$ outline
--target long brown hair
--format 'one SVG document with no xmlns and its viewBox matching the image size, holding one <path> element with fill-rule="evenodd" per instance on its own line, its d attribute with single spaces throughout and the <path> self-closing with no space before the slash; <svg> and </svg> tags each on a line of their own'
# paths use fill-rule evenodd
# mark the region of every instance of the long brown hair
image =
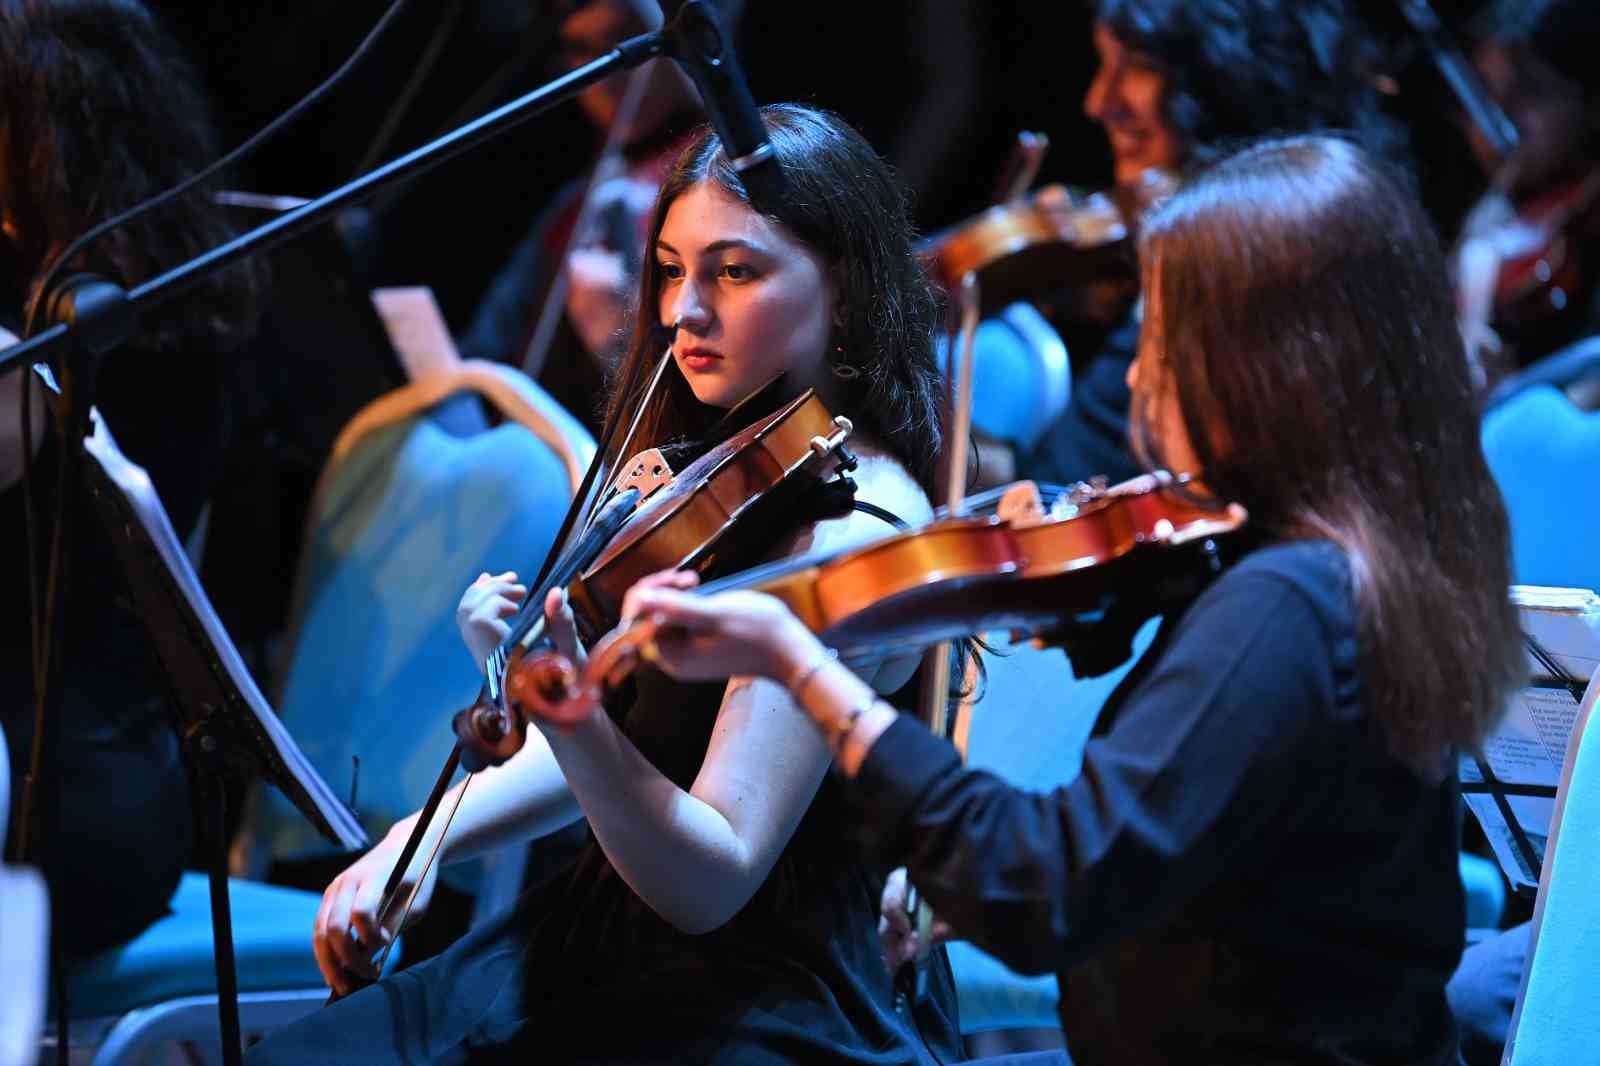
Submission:
<svg viewBox="0 0 1600 1066">
<path fill-rule="evenodd" d="M 885 164 L 863 138 L 834 114 L 796 105 L 772 105 L 761 112 L 787 188 L 780 203 L 760 205 L 767 215 L 827 262 L 837 284 L 844 325 L 834 339 L 860 377 L 841 385 L 847 415 L 896 457 L 926 490 L 931 486 L 942 433 L 941 379 L 932 353 L 938 310 L 935 294 L 915 258 L 904 195 Z M 662 354 L 656 328 L 661 275 L 653 251 L 669 208 L 680 195 L 699 182 L 711 182 L 748 204 L 750 200 L 714 131 L 703 127 L 683 150 L 661 187 L 651 219 L 630 340 L 613 381 L 605 418 L 608 429 L 632 415 Z M 632 452 L 697 434 L 722 413 L 698 402 L 675 365 L 667 370 L 661 391 L 643 415 Z"/>
<path fill-rule="evenodd" d="M 1143 236 L 1146 291 L 1158 290 L 1158 331 L 1183 421 L 1211 488 L 1248 508 L 1255 524 L 1273 538 L 1326 537 L 1341 546 L 1351 563 L 1370 706 L 1394 753 L 1424 773 L 1436 774 L 1450 745 L 1476 746 L 1525 672 L 1518 622 L 1507 596 L 1510 574 L 1507 515 L 1480 448 L 1477 407 L 1438 241 L 1403 176 L 1349 141 L 1325 135 L 1265 141 L 1204 170 L 1146 221 Z M 1139 404 L 1134 423 L 1142 448 L 1155 459 L 1148 404 Z"/>
</svg>

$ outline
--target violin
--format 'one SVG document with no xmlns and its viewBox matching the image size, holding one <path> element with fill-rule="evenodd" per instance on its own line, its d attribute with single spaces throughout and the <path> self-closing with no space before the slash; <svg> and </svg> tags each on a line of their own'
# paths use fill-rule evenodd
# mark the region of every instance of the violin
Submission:
<svg viewBox="0 0 1600 1066">
<path fill-rule="evenodd" d="M 1509 213 L 1495 219 L 1486 232 L 1470 233 L 1464 240 L 1489 242 L 1497 261 L 1492 300 L 1492 321 L 1513 332 L 1533 328 L 1562 314 L 1589 283 L 1579 251 L 1583 244 L 1600 236 L 1600 167 L 1511 207 Z"/>
<path fill-rule="evenodd" d="M 894 648 L 920 646 L 995 629 L 1025 631 L 1044 643 L 1068 648 L 1111 619 L 1129 631 L 1178 595 L 1192 595 L 1198 585 L 1221 570 L 1224 540 L 1248 523 L 1243 507 L 1213 499 L 1195 482 L 1158 472 L 1117 485 L 1087 484 L 1071 487 L 1047 511 L 1035 484 L 1021 481 L 1002 495 L 997 514 L 938 519 L 920 528 L 835 554 L 781 561 L 710 582 L 693 591 L 703 596 L 742 587 L 774 595 L 845 660 L 868 661 Z M 512 711 L 570 728 L 593 711 L 581 692 L 616 684 L 632 670 L 656 632 L 648 622 L 640 620 L 609 633 L 592 648 L 582 675 L 566 657 L 553 651 L 523 657 L 507 671 L 505 700 Z"/>
<path fill-rule="evenodd" d="M 566 587 L 581 632 L 602 632 L 614 624 L 623 593 L 642 575 L 664 568 L 708 569 L 735 550 L 742 528 L 765 509 L 839 471 L 853 469 L 857 460 L 843 447 L 853 427 L 847 417 L 831 415 L 810 389 L 726 439 L 675 475 L 657 448 L 638 454 L 625 465 L 583 533 L 548 566 L 510 625 L 510 632 L 485 663 L 486 682 L 472 706 L 455 714 L 451 724 L 458 738 L 386 883 L 378 914 L 380 927 L 398 902 L 400 884 L 459 766 L 471 773 L 508 760 L 525 742 L 526 716 L 507 714 L 506 684 L 529 655 L 536 659 L 554 652 L 544 624 L 544 600 L 551 588 Z M 608 443 L 599 450 L 556 544 L 562 544 L 593 484 Z"/>
<path fill-rule="evenodd" d="M 525 601 L 509 634 L 490 657 L 485 688 L 475 703 L 455 716 L 453 724 L 468 772 L 505 761 L 522 746 L 525 721 L 508 713 L 502 680 L 529 654 L 551 654 L 554 648 L 544 630 L 543 593 L 564 583 L 581 638 L 592 639 L 615 625 L 624 594 L 639 578 L 663 569 L 691 569 L 702 573 L 727 555 L 739 555 L 738 533 L 752 514 L 783 505 L 803 489 L 841 469 L 855 466 L 853 458 L 843 446 L 853 427 L 849 419 L 830 414 L 811 389 L 721 443 L 674 476 L 661 452 L 653 448 L 626 463 L 614 487 L 619 499 L 637 493 L 638 503 L 615 532 L 605 531 L 602 544 L 575 565 L 557 566 L 561 578 Z"/>
<path fill-rule="evenodd" d="M 1149 171 L 1137 186 L 1079 196 L 1060 186 L 1050 186 L 1030 196 L 1017 196 L 922 241 L 916 250 L 931 278 L 949 293 L 958 291 L 966 274 L 975 275 L 980 287 L 979 315 L 986 317 L 1017 301 L 1041 298 L 1069 317 L 1110 322 L 1136 297 L 1139 283 L 1132 242 L 1139 217 L 1152 202 L 1171 192 L 1173 179 L 1161 171 Z"/>
</svg>

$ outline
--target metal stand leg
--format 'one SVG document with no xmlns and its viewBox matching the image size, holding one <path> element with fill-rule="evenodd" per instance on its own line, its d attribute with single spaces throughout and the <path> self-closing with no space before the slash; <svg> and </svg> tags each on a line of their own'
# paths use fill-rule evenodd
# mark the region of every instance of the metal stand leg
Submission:
<svg viewBox="0 0 1600 1066">
<path fill-rule="evenodd" d="M 218 1008 L 223 1060 L 226 1066 L 242 1066 L 242 1048 L 234 949 L 232 935 L 229 893 L 228 850 L 225 830 L 226 794 L 224 779 L 202 756 L 201 763 L 197 768 L 208 841 L 212 849 L 209 880 L 215 962 L 217 978 Z M 199 746 L 203 749 L 214 739 L 201 735 Z"/>
</svg>

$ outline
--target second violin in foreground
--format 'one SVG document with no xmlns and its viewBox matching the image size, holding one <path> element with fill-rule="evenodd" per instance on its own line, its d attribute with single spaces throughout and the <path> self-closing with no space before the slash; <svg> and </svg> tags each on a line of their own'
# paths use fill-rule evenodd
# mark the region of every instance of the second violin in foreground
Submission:
<svg viewBox="0 0 1600 1066">
<path fill-rule="evenodd" d="M 1000 497 L 996 514 L 946 519 L 832 556 L 804 557 L 748 570 L 699 587 L 701 596 L 743 588 L 773 595 L 846 660 L 867 660 L 890 652 L 998 629 L 1024 632 L 1069 650 L 1080 673 L 1098 673 L 1114 664 L 1106 648 L 1122 648 L 1137 626 L 1173 597 L 1188 594 L 1223 568 L 1225 539 L 1247 525 L 1244 508 L 1210 498 L 1199 485 L 1158 472 L 1112 487 L 1082 485 L 1063 491 L 1047 511 L 1034 483 L 1019 482 Z M 603 689 L 617 684 L 648 656 L 657 631 L 649 619 L 635 619 L 605 635 L 594 647 L 582 667 L 555 651 L 526 655 L 507 669 L 505 703 L 513 713 L 571 727 L 591 713 Z"/>
</svg>

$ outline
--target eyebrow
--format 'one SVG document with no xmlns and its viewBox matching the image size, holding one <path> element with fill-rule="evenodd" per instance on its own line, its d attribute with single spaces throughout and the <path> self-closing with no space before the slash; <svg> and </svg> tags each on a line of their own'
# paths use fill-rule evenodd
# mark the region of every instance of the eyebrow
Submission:
<svg viewBox="0 0 1600 1066">
<path fill-rule="evenodd" d="M 732 248 L 742 248 L 762 254 L 767 254 L 766 249 L 755 243 L 741 239 L 733 238 L 728 238 L 715 241 L 707 245 L 702 251 L 701 255 L 712 254 Z M 658 238 L 656 243 L 658 248 L 675 255 L 681 254 L 677 249 L 667 242 Z"/>
</svg>

